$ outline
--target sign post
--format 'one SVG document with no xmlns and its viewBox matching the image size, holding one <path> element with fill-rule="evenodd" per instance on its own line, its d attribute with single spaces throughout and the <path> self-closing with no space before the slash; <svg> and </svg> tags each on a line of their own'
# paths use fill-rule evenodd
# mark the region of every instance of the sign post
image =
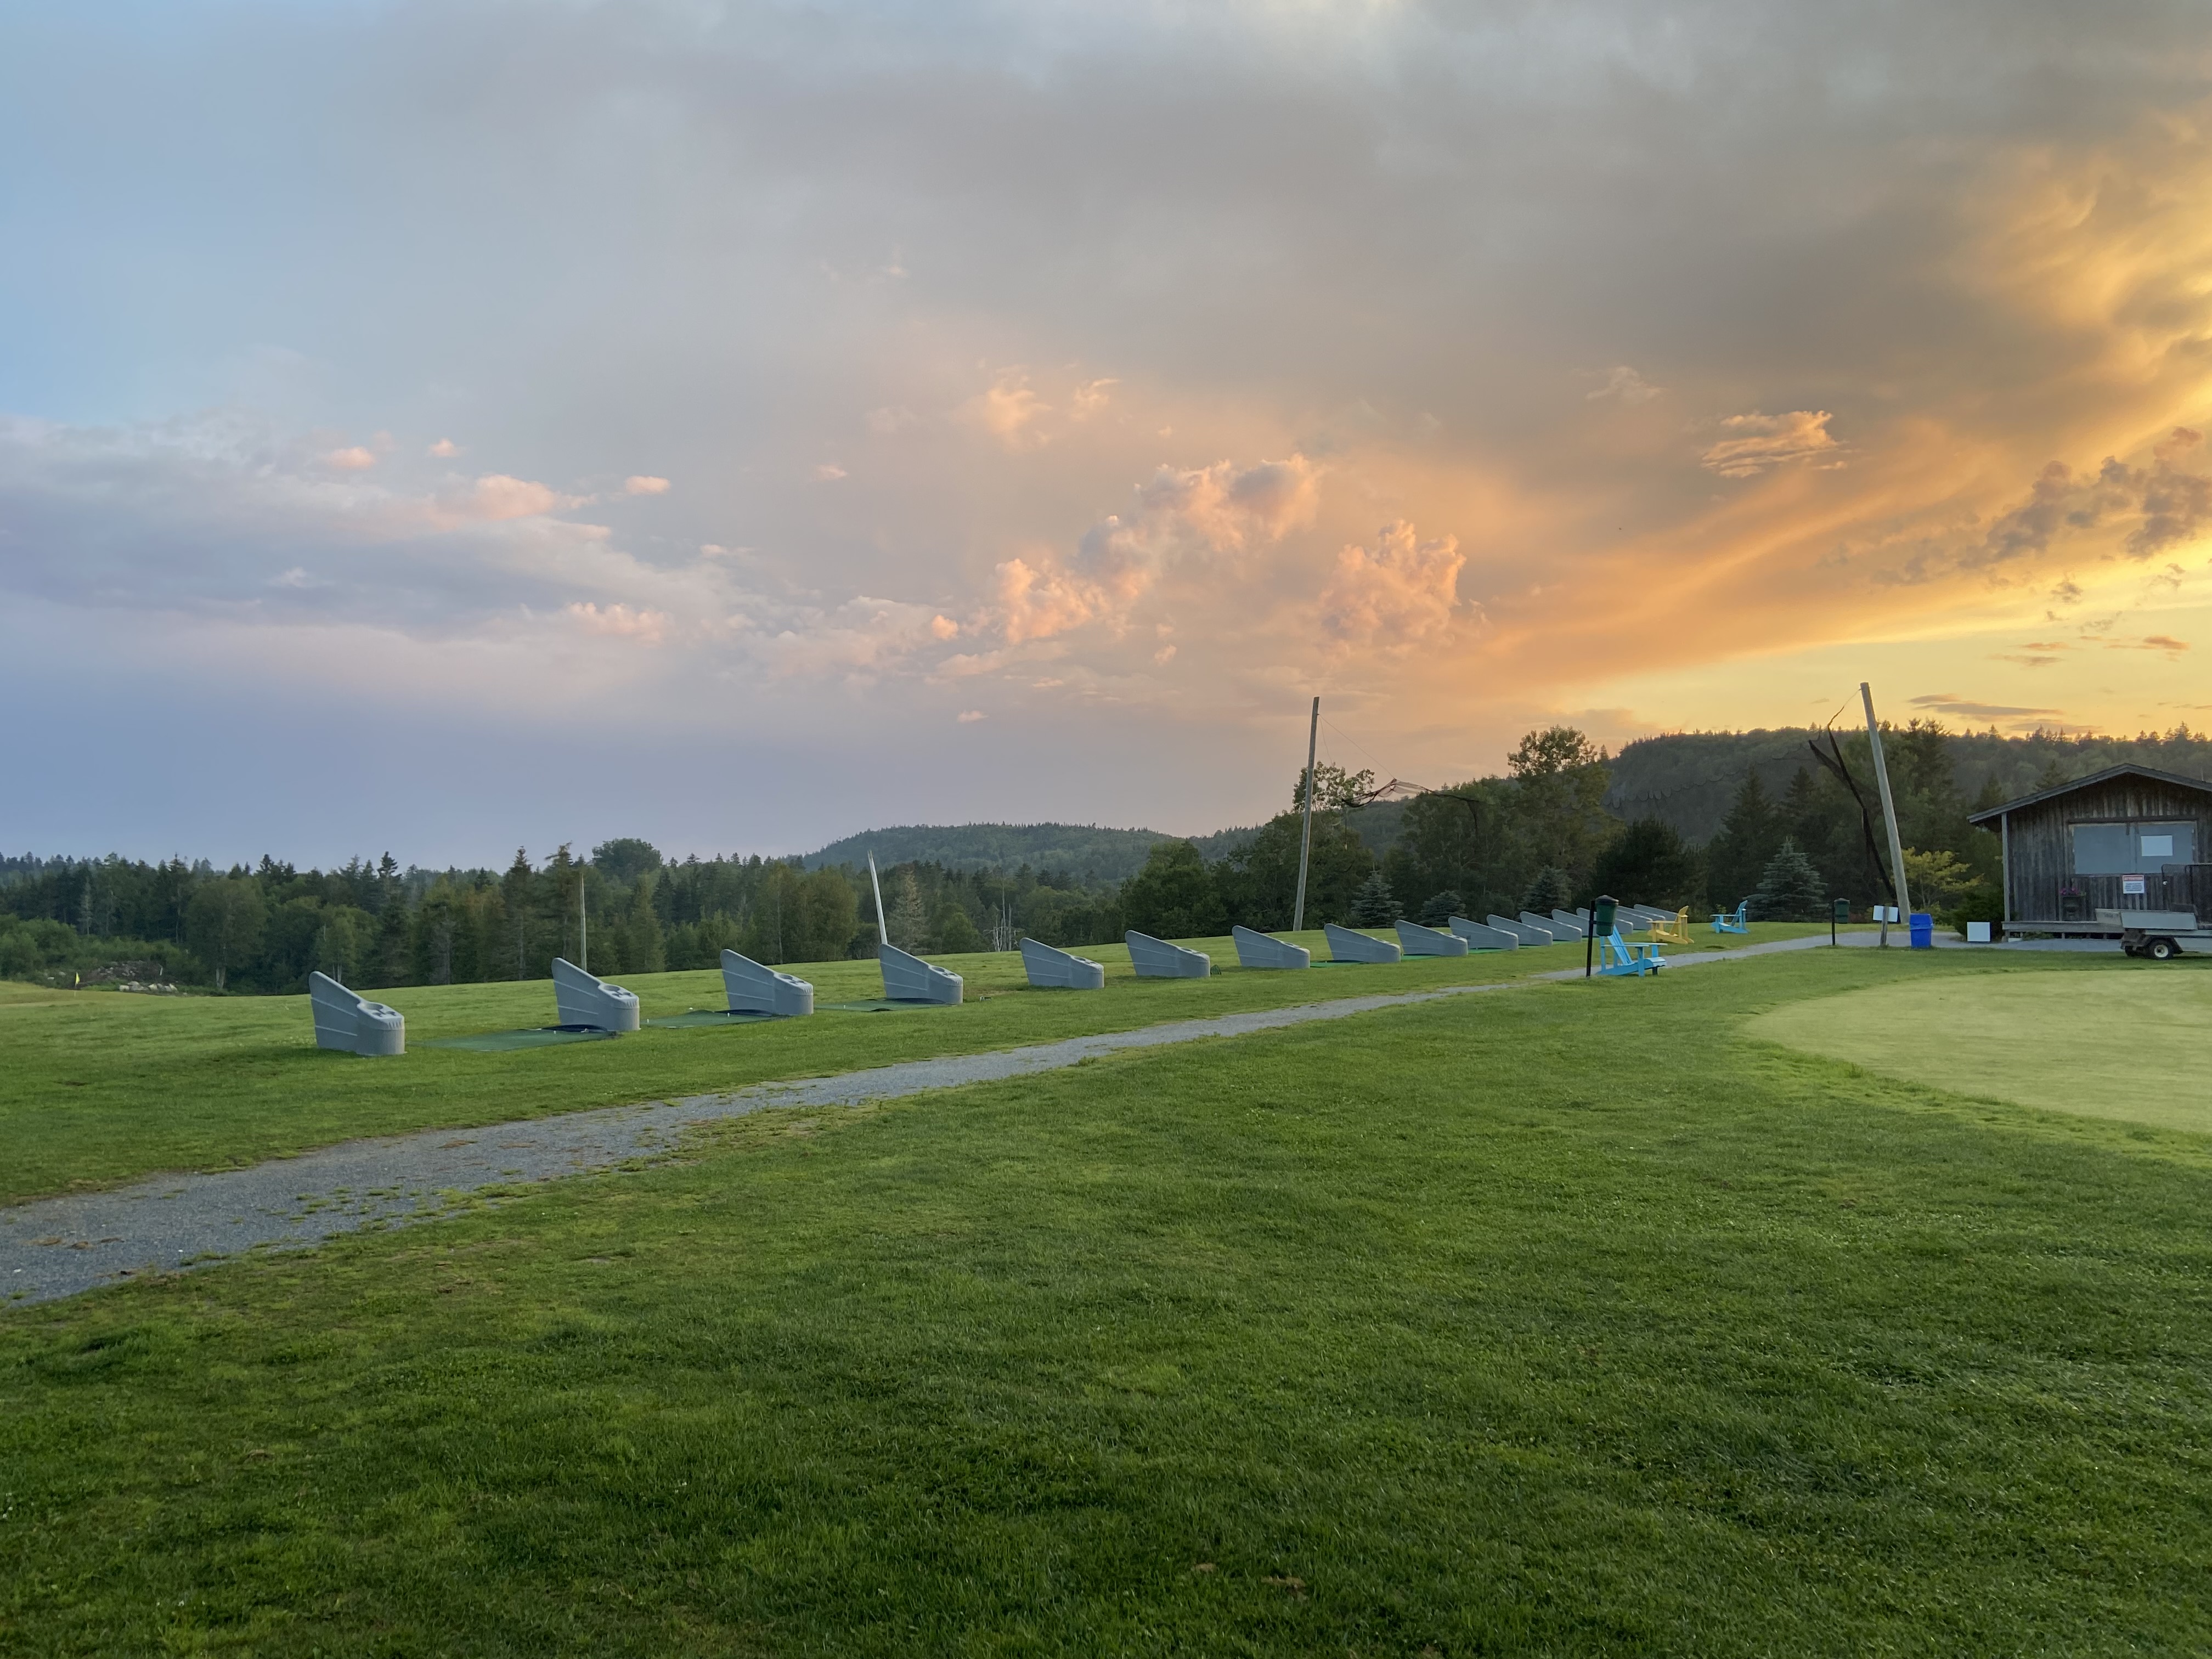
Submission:
<svg viewBox="0 0 2212 1659">
<path fill-rule="evenodd" d="M 1849 921 L 1850 902 L 1845 899 L 1836 899 L 1832 904 L 1832 947 L 1838 944 L 1837 934 L 1838 925 Z"/>
<path fill-rule="evenodd" d="M 1599 937 L 1611 935 L 1616 922 L 1618 902 L 1610 896 L 1601 896 L 1593 901 L 1590 926 L 1586 934 L 1585 978 L 1592 977 L 1594 955 Z"/>
</svg>

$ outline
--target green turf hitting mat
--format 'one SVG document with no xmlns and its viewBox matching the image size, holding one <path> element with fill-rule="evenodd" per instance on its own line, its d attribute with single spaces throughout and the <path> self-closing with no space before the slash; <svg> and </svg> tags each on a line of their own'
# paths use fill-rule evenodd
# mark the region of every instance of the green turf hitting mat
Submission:
<svg viewBox="0 0 2212 1659">
<path fill-rule="evenodd" d="M 878 998 L 822 1005 L 823 1010 L 861 1012 L 874 1012 L 957 1006 L 961 1005 L 948 1003 L 939 1003 L 915 999 L 884 999 Z"/>
<path fill-rule="evenodd" d="M 760 1011 L 695 1010 L 678 1015 L 647 1019 L 642 1023 L 647 1026 L 665 1029 L 683 1029 L 770 1022 L 783 1017 Z"/>
<path fill-rule="evenodd" d="M 467 1036 L 432 1040 L 417 1046 L 452 1048 L 482 1053 L 497 1053 L 577 1042 L 611 1039 L 617 1034 L 595 1028 L 544 1027 L 475 1035 Z"/>
</svg>

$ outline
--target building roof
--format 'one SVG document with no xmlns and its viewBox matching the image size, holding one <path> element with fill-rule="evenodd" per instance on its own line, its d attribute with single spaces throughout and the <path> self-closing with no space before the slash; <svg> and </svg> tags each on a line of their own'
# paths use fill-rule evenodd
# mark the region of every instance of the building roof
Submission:
<svg viewBox="0 0 2212 1659">
<path fill-rule="evenodd" d="M 2181 775 L 2131 763 L 2124 763 L 2058 786 L 2052 787 L 1986 810 L 1968 814 L 1968 823 L 1978 825 L 1996 820 L 2002 816 L 2124 776 L 2135 776 L 2212 795 L 2212 781 Z"/>
</svg>

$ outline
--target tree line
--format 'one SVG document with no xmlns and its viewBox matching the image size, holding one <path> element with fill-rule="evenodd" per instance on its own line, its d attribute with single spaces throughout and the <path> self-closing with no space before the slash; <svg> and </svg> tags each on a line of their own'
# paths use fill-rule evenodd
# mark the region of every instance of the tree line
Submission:
<svg viewBox="0 0 2212 1659">
<path fill-rule="evenodd" d="M 577 858 L 565 844 L 541 861 L 520 848 L 506 870 L 403 870 L 390 854 L 323 872 L 264 858 L 254 867 L 121 860 L 0 859 L 0 979 L 172 983 L 234 992 L 295 993 L 317 969 L 358 988 L 545 977 L 556 955 L 611 975 L 714 967 L 725 947 L 772 964 L 871 956 L 878 939 L 866 867 L 754 857 L 671 860 L 644 841 L 624 837 Z M 1377 807 L 1371 775 L 1316 768 L 1305 921 L 1379 926 L 1582 904 L 1596 894 L 1668 908 L 1729 909 L 1747 899 L 1759 919 L 1820 920 L 1836 898 L 1858 910 L 1890 902 L 1866 735 L 1810 741 L 1778 792 L 1766 783 L 1772 757 L 1746 768 L 1719 829 L 1700 847 L 1656 814 L 1626 819 L 1607 807 L 1612 760 L 1578 730 L 1559 726 L 1524 736 L 1504 772 Z M 1216 936 L 1237 923 L 1267 932 L 1289 927 L 1295 905 L 1307 780 L 1299 772 L 1285 809 L 1212 858 L 1199 842 L 1161 840 L 1135 874 L 1117 883 L 1022 866 L 1007 873 L 910 859 L 882 874 L 890 941 L 921 954 L 1012 948 L 1023 936 L 1066 946 L 1114 942 L 1129 927 L 1170 939 Z M 2020 793 L 2018 781 L 1988 767 L 1971 802 L 1960 787 L 1960 739 L 1931 720 L 1886 729 L 1885 745 L 1915 903 L 1960 920 L 1997 914 L 1998 842 L 1966 816 Z M 1362 832 L 1363 817 L 1389 813 L 1395 829 L 1379 851 Z M 2049 754 L 2034 788 L 2081 775 Z"/>
</svg>

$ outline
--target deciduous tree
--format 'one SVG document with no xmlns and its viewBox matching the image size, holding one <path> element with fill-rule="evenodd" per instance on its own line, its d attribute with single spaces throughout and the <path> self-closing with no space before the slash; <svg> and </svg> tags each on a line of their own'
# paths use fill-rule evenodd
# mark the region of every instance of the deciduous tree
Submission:
<svg viewBox="0 0 2212 1659">
<path fill-rule="evenodd" d="M 216 990 L 224 990 L 229 969 L 249 958 L 259 945 L 267 910 L 258 883 L 250 876 L 222 877 L 201 883 L 186 905 L 185 928 L 187 945 L 212 969 Z"/>
</svg>

